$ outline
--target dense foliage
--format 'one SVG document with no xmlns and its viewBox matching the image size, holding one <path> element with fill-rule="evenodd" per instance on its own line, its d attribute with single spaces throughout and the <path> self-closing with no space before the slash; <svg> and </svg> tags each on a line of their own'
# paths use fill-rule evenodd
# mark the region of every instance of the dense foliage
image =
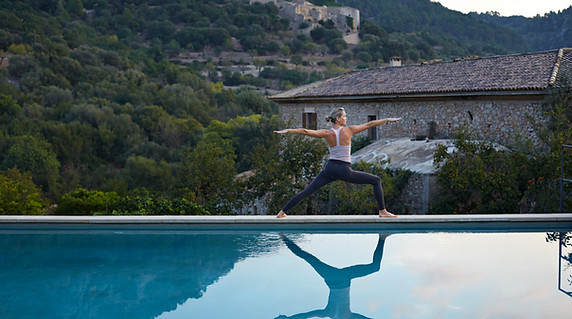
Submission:
<svg viewBox="0 0 572 319">
<path fill-rule="evenodd" d="M 251 145 L 266 138 L 279 124 L 271 117 L 277 109 L 260 94 L 249 88 L 227 89 L 219 82 L 208 82 L 196 70 L 171 63 L 155 44 L 157 35 L 167 36 L 166 32 L 148 29 L 158 24 L 144 21 L 168 21 L 178 10 L 156 3 L 153 7 L 142 1 L 121 2 L 81 1 L 19 1 L 0 5 L 0 49 L 3 53 L 0 77 L 0 170 L 8 172 L 15 167 L 41 189 L 47 198 L 62 205 L 56 213 L 101 213 L 102 207 L 86 203 L 96 199 L 98 191 L 123 195 L 142 187 L 172 199 L 188 198 L 213 207 L 229 200 L 216 193 L 229 188 L 236 172 L 249 169 L 248 159 Z M 242 1 L 233 4 L 251 10 L 250 14 L 258 16 L 255 10 L 267 10 L 259 6 L 246 6 Z M 218 172 L 222 178 L 200 177 L 198 173 Z M 192 10 L 211 10 L 200 1 L 188 1 L 200 7 Z M 74 207 L 80 199 L 86 201 L 85 208 Z M 222 126 L 223 132 L 210 132 Z M 3 191 L 2 198 L 9 198 L 8 193 Z M 222 162 L 212 161 L 222 156 Z"/>
</svg>

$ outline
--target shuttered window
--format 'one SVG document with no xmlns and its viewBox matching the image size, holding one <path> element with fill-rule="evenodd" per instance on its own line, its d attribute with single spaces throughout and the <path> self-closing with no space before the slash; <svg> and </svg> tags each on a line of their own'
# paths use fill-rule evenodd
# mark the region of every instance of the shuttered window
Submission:
<svg viewBox="0 0 572 319">
<path fill-rule="evenodd" d="M 303 113 L 303 120 L 302 118 L 303 128 L 304 128 L 316 130 L 317 128 L 317 113 Z"/>
</svg>

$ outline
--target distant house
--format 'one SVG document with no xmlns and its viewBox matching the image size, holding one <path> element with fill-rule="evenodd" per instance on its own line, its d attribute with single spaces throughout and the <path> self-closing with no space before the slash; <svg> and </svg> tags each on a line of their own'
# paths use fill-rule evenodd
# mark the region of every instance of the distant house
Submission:
<svg viewBox="0 0 572 319">
<path fill-rule="evenodd" d="M 382 125 L 363 133 L 379 141 L 351 156 L 359 160 L 373 161 L 377 158 L 391 158 L 392 167 L 408 168 L 417 173 L 410 181 L 402 200 L 408 207 L 410 214 L 424 214 L 436 193 L 435 171 L 432 167 L 431 150 L 436 147 L 435 143 L 451 143 L 445 140 L 428 143 L 410 141 L 428 138 L 445 138 L 452 136 L 462 125 L 478 130 L 483 137 L 498 143 L 510 145 L 518 136 L 536 138 L 529 117 L 544 120 L 542 108 L 547 89 L 556 84 L 558 76 L 564 69 L 572 67 L 572 48 L 549 51 L 480 58 L 474 57 L 447 62 L 434 61 L 421 64 L 401 66 L 398 58 L 394 58 L 393 66 L 352 72 L 297 88 L 269 97 L 279 105 L 281 119 L 295 127 L 318 129 L 328 128 L 325 118 L 333 108 L 344 107 L 348 115 L 348 125 L 359 124 L 370 120 L 401 116 L 404 120 L 397 124 Z"/>
<path fill-rule="evenodd" d="M 307 28 L 307 33 L 321 22 L 331 20 L 338 29 L 347 35 L 352 34 L 357 34 L 360 23 L 360 13 L 358 9 L 345 6 L 317 6 L 303 0 L 283 1 L 285 0 L 250 0 L 250 4 L 259 3 L 267 3 L 272 2 L 278 7 L 280 15 L 290 19 L 294 24 L 298 24 L 302 22 L 310 23 L 313 27 Z"/>
<path fill-rule="evenodd" d="M 528 116 L 542 118 L 541 106 L 547 89 L 554 84 L 562 67 L 572 65 L 572 48 L 548 51 L 481 58 L 474 57 L 447 62 L 435 62 L 412 65 L 388 67 L 350 72 L 337 77 L 296 88 L 268 98 L 279 104 L 280 116 L 285 121 L 291 121 L 292 125 L 317 129 L 326 128 L 325 116 L 335 107 L 344 107 L 348 115 L 348 125 L 357 124 L 376 119 L 401 116 L 404 120 L 398 125 L 384 125 L 367 132 L 372 139 L 427 136 L 430 132 L 438 137 L 448 137 L 464 124 L 479 130 L 482 134 L 499 143 L 511 143 L 516 135 L 529 136 L 533 134 Z"/>
</svg>

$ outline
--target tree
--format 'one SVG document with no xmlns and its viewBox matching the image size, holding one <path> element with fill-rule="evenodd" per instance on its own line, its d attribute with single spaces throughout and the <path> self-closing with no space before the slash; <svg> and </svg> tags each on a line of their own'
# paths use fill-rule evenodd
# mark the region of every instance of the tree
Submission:
<svg viewBox="0 0 572 319">
<path fill-rule="evenodd" d="M 261 59 L 257 58 L 254 58 L 253 60 L 253 64 L 255 65 L 259 72 L 266 64 L 266 60 Z"/>
<path fill-rule="evenodd" d="M 260 94 L 253 90 L 247 89 L 245 90 L 241 90 L 236 96 L 235 100 L 242 108 L 244 115 L 257 114 L 270 114 L 272 111 L 272 109 L 269 101 Z"/>
<path fill-rule="evenodd" d="M 457 213 L 461 214 L 474 213 L 493 213 L 520 212 L 519 204 L 523 195 L 519 189 L 529 169 L 526 158 L 516 157 L 509 152 L 497 151 L 491 142 L 476 140 L 464 131 L 460 131 L 454 143 L 457 149 L 454 153 L 448 153 L 446 146 L 440 145 L 434 153 L 434 162 L 441 167 L 438 176 L 441 191 L 438 202 L 429 210 L 439 213 Z"/>
<path fill-rule="evenodd" d="M 47 200 L 42 198 L 41 191 L 34 183 L 30 172 L 22 173 L 16 168 L 12 168 L 5 171 L 0 171 L 0 215 L 43 215 L 48 204 Z"/>
<path fill-rule="evenodd" d="M 169 21 L 160 20 L 155 20 L 148 24 L 147 29 L 148 34 L 147 35 L 147 39 L 152 40 L 150 39 L 156 38 L 160 39 L 163 43 L 167 43 L 174 35 L 176 31 L 176 26 Z"/>
<path fill-rule="evenodd" d="M 336 54 L 340 54 L 343 50 L 347 49 L 348 46 L 346 42 L 341 38 L 335 38 L 333 39 L 327 43 L 328 47 L 332 53 Z"/>
<path fill-rule="evenodd" d="M 83 4 L 81 0 L 68 0 L 67 3 L 66 8 L 68 13 L 80 17 L 84 14 L 83 8 L 84 10 Z"/>
<path fill-rule="evenodd" d="M 9 147 L 0 165 L 0 170 L 6 170 L 14 167 L 23 172 L 30 172 L 33 177 L 34 183 L 40 185 L 44 190 L 51 191 L 55 191 L 56 182 L 60 165 L 49 143 L 45 141 L 32 136 L 20 136 L 13 138 L 12 147 Z"/>
<path fill-rule="evenodd" d="M 292 55 L 289 61 L 297 66 L 301 65 L 304 61 L 303 57 L 300 55 L 298 54 L 294 54 L 296 55 Z"/>
<path fill-rule="evenodd" d="M 16 115 L 21 109 L 16 100 L 14 100 L 11 96 L 3 94 L 0 94 L 0 123 L 4 123 L 4 122 L 8 123 L 12 117 Z"/>
<path fill-rule="evenodd" d="M 179 165 L 178 173 L 180 181 L 180 186 L 191 190 L 194 194 L 198 203 L 207 207 L 218 208 L 223 211 L 231 203 L 235 201 L 235 179 L 236 173 L 235 162 L 236 156 L 231 141 L 222 139 L 218 134 L 210 134 L 200 141 L 195 148 L 186 150 L 182 155 L 182 159 Z"/>
<path fill-rule="evenodd" d="M 175 179 L 173 176 L 171 166 L 165 161 L 157 161 L 142 156 L 132 155 L 127 159 L 125 169 L 123 173 L 131 188 L 144 187 L 159 191 L 167 191 L 174 183 Z"/>
</svg>

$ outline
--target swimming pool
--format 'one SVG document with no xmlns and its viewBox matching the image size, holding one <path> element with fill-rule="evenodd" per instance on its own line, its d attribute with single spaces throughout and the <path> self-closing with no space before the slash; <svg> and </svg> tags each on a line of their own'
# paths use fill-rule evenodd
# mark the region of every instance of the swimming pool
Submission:
<svg viewBox="0 0 572 319">
<path fill-rule="evenodd" d="M 555 234 L 572 235 L 572 227 L 568 224 L 559 228 L 506 231 L 488 231 L 457 229 L 430 231 L 400 229 L 375 232 L 369 229 L 340 231 L 237 229 L 186 229 L 182 227 L 80 227 L 0 227 L 0 318 L 310 318 L 314 317 L 351 318 L 566 318 L 572 311 L 572 263 L 564 258 L 572 254 L 571 241 L 566 247 Z"/>
</svg>

